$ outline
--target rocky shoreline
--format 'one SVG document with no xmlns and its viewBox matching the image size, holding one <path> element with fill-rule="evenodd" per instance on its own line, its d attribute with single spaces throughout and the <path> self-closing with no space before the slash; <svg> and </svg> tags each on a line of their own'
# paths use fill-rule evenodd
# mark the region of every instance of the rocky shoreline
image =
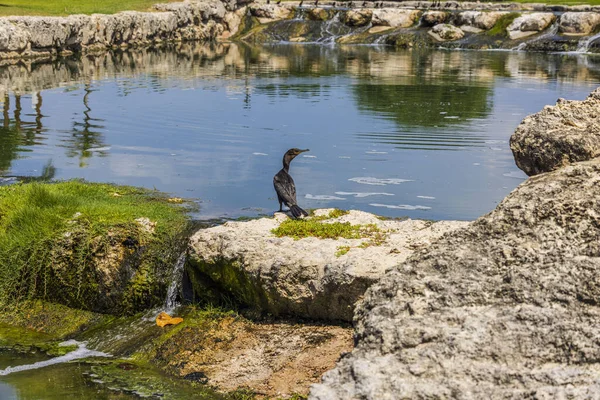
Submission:
<svg viewBox="0 0 600 400">
<path fill-rule="evenodd" d="M 553 51 L 600 52 L 600 40 L 597 36 L 600 26 L 600 6 L 561 6 L 540 4 L 406 1 L 400 2 L 322 1 L 318 7 L 291 1 L 279 5 L 254 2 L 250 0 L 188 0 L 181 3 L 156 4 L 153 12 L 122 12 L 112 15 L 73 15 L 66 17 L 0 17 L 0 59 L 21 59 L 93 52 L 113 48 L 155 46 L 165 43 L 192 41 L 225 41 L 238 40 L 255 43 L 284 42 L 300 42 L 368 44 L 377 43 L 403 48 L 422 47 L 441 48 L 494 49 L 514 49 L 524 51 Z"/>
</svg>

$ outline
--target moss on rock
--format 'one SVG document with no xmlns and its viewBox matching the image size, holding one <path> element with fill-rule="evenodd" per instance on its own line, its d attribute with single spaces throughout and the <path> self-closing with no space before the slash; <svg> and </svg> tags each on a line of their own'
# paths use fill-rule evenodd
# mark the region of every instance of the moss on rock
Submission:
<svg viewBox="0 0 600 400">
<path fill-rule="evenodd" d="M 176 259 L 184 249 L 187 220 L 184 207 L 169 203 L 167 197 L 155 191 L 129 187 L 72 181 L 53 183 L 31 183 L 0 187 L 0 304 L 7 304 L 35 298 L 47 300 L 86 310 L 108 313 L 131 313 L 157 304 L 164 299 L 170 274 Z"/>
</svg>

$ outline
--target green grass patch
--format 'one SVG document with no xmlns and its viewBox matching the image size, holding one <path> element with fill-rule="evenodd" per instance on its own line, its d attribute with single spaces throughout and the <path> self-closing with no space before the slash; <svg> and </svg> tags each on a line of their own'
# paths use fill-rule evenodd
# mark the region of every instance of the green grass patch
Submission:
<svg viewBox="0 0 600 400">
<path fill-rule="evenodd" d="M 351 248 L 350 246 L 339 246 L 335 254 L 336 257 L 340 257 L 348 253 Z"/>
<path fill-rule="evenodd" d="M 187 227 L 186 207 L 168 202 L 168 197 L 158 192 L 138 188 L 76 181 L 53 183 L 31 183 L 0 187 L 0 305 L 36 298 L 40 298 L 83 309 L 106 312 L 133 312 L 157 303 L 165 290 L 171 269 L 182 248 Z M 147 218 L 153 223 L 153 230 L 148 230 L 135 220 L 139 218 Z"/>
<path fill-rule="evenodd" d="M 512 12 L 501 16 L 496 23 L 490 30 L 486 32 L 487 35 L 494 36 L 507 36 L 507 32 L 506 30 L 509 25 L 517 18 L 522 15 L 520 14 L 522 13 Z"/>
<path fill-rule="evenodd" d="M 339 222 L 325 223 L 318 220 L 303 219 L 299 220 L 287 220 L 281 223 L 279 227 L 271 231 L 278 237 L 282 237 L 286 236 L 291 237 L 297 240 L 302 238 L 311 237 L 315 237 L 323 239 L 336 239 L 340 238 L 353 239 L 359 239 L 369 237 L 380 230 L 378 227 L 372 224 L 366 225 L 352 225 L 348 222 L 342 223 Z"/>
<path fill-rule="evenodd" d="M 1 0 L 0 5 L 0 16 L 19 15 L 62 16 L 76 14 L 92 14 L 96 13 L 109 14 L 130 10 L 141 11 L 150 11 L 152 6 L 157 3 L 166 3 L 176 1 L 174 0 L 101 0 L 14 0 Z"/>
</svg>

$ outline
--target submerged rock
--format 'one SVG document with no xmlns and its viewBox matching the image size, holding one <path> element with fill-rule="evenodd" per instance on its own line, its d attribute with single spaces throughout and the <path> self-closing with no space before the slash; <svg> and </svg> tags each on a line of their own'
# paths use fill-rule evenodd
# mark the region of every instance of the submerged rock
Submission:
<svg viewBox="0 0 600 400">
<path fill-rule="evenodd" d="M 395 221 L 378 219 L 375 215 L 359 211 L 351 211 L 346 215 L 321 221 L 325 223 L 344 223 L 378 229 L 374 236 L 355 239 L 321 239 L 314 237 L 307 237 L 297 240 L 290 237 L 276 237 L 271 231 L 289 219 L 283 214 L 276 214 L 276 218 L 266 218 L 243 222 L 229 222 L 217 227 L 199 230 L 191 239 L 190 262 L 189 274 L 200 285 L 197 291 L 201 295 L 207 281 L 247 305 L 276 315 L 289 314 L 310 318 L 348 321 L 352 319 L 354 304 L 369 286 L 382 276 L 385 270 L 404 260 L 417 249 L 427 246 L 445 233 L 466 226 L 466 222 L 445 221 L 436 223 L 416 220 Z M 326 215 L 332 210 L 322 210 L 316 215 Z"/>
<path fill-rule="evenodd" d="M 417 10 L 389 9 L 374 9 L 372 17 L 372 24 L 375 26 L 385 26 L 403 28 L 409 27 L 415 24 L 419 19 L 421 11 Z"/>
<path fill-rule="evenodd" d="M 560 16 L 559 23 L 559 32 L 566 35 L 590 35 L 600 24 L 600 13 L 594 12 L 566 12 Z"/>
<path fill-rule="evenodd" d="M 310 399 L 483 398 L 592 398 L 600 392 L 597 333 L 600 329 L 600 277 L 597 272 L 600 268 L 600 158 L 531 178 L 517 188 L 493 211 L 465 228 L 446 236 L 384 275 L 381 280 L 370 288 L 355 313 L 356 349 L 340 361 L 335 369 L 326 374 L 322 383 L 312 387 Z"/>
<path fill-rule="evenodd" d="M 464 32 L 459 28 L 452 25 L 446 24 L 438 24 L 433 27 L 428 33 L 434 38 L 438 41 L 442 42 L 445 41 L 451 41 L 460 39 L 464 37 Z"/>
<path fill-rule="evenodd" d="M 539 33 L 547 28 L 555 21 L 556 17 L 553 13 L 532 13 L 530 14 L 525 14 L 515 19 L 507 28 L 507 32 L 511 40 L 512 39 L 520 39 Z"/>
<path fill-rule="evenodd" d="M 554 170 L 575 162 L 588 160 L 600 156 L 600 87 L 590 94 L 585 101 L 568 101 L 560 98 L 555 106 L 546 106 L 543 110 L 524 119 L 511 137 L 510 144 L 517 166 L 530 176 Z"/>
</svg>

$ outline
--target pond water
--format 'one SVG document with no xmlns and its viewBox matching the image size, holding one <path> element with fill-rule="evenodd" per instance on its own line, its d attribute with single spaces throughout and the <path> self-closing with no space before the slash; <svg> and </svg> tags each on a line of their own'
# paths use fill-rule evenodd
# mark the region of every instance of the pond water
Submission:
<svg viewBox="0 0 600 400">
<path fill-rule="evenodd" d="M 205 46 L 192 44 L 158 50 L 134 50 L 48 62 L 0 67 L 0 90 L 4 91 L 3 121 L 0 125 L 0 171 L 5 177 L 50 175 L 57 179 L 81 178 L 154 188 L 199 201 L 198 219 L 269 214 L 278 208 L 271 177 L 280 169 L 283 152 L 292 147 L 311 149 L 292 162 L 291 173 L 296 182 L 299 203 L 303 208 L 334 207 L 359 209 L 389 216 L 408 216 L 414 218 L 471 220 L 489 211 L 526 177 L 515 165 L 507 141 L 522 119 L 561 98 L 583 99 L 600 83 L 600 58 L 586 55 L 471 51 L 407 51 L 374 46 L 340 46 L 280 45 L 253 47 L 238 44 Z"/>
</svg>

